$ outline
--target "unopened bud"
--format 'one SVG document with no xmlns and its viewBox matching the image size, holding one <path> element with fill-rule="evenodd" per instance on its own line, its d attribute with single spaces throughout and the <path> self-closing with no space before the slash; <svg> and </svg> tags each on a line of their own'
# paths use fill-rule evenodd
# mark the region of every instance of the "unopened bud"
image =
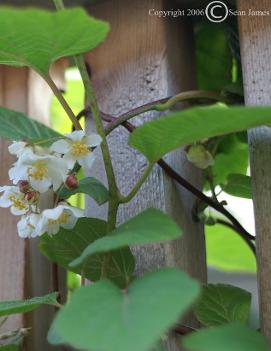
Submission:
<svg viewBox="0 0 271 351">
<path fill-rule="evenodd" d="M 26 180 L 20 180 L 18 184 L 19 188 L 22 193 L 26 193 L 29 192 L 30 186 L 29 182 Z"/>
<path fill-rule="evenodd" d="M 36 202 L 38 199 L 38 193 L 34 191 L 31 191 L 26 193 L 24 199 L 25 197 L 25 200 L 32 204 Z"/>
<path fill-rule="evenodd" d="M 77 176 L 76 178 L 75 174 L 73 174 L 69 175 L 66 179 L 65 184 L 69 189 L 74 189 L 78 187 L 79 186 Z"/>
<path fill-rule="evenodd" d="M 187 159 L 197 167 L 201 169 L 205 169 L 209 167 L 210 166 L 214 165 L 214 160 L 211 154 L 203 145 L 199 144 L 198 145 L 194 145 L 190 147 L 187 151 Z"/>
</svg>

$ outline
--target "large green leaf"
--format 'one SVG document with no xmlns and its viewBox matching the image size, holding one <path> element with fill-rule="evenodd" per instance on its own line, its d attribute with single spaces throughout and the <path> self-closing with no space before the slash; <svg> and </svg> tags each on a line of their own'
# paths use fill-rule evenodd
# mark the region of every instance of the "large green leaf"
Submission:
<svg viewBox="0 0 271 351">
<path fill-rule="evenodd" d="M 40 250 L 47 258 L 65 268 L 71 270 L 76 273 L 81 274 L 83 269 L 85 277 L 93 281 L 100 279 L 103 259 L 103 255 L 95 255 L 88 260 L 84 265 L 80 265 L 74 268 L 69 268 L 69 263 L 78 257 L 87 246 L 96 240 L 104 236 L 106 232 L 107 223 L 99 219 L 89 218 L 81 218 L 72 230 L 61 228 L 59 232 L 54 236 L 44 235 L 40 238 Z M 128 247 L 124 249 L 114 251 L 108 273 L 108 277 L 120 286 L 122 287 L 126 287 L 130 280 L 134 269 L 134 259 Z"/>
<path fill-rule="evenodd" d="M 203 288 L 202 296 L 195 307 L 195 312 L 198 319 L 204 326 L 214 326 L 224 324 L 231 322 L 247 322 L 249 318 L 251 303 L 251 294 L 248 292 L 240 288 L 228 285 L 218 284 L 217 285 L 209 284 Z"/>
<path fill-rule="evenodd" d="M 199 107 L 177 112 L 168 116 L 160 118 L 146 123 L 139 127 L 130 135 L 129 144 L 144 154 L 150 162 L 154 162 L 167 153 L 179 147 L 207 138 L 239 131 L 266 124 L 271 123 L 271 108 L 265 107 L 235 107 L 229 108 L 213 106 L 211 107 Z"/>
<path fill-rule="evenodd" d="M 98 180 L 95 178 L 89 177 L 81 180 L 80 181 L 77 188 L 73 189 L 71 189 L 63 188 L 59 195 L 61 199 L 62 198 L 65 199 L 71 196 L 79 193 L 83 193 L 86 194 L 92 198 L 100 205 L 101 205 L 108 201 L 108 196 L 109 196 L 107 188 Z"/>
<path fill-rule="evenodd" d="M 122 291 L 109 281 L 102 281 L 78 290 L 74 293 L 69 304 L 64 307 L 58 314 L 49 333 L 49 341 L 55 343 L 57 339 L 69 344 L 79 349 L 95 351 L 149 351 L 159 339 L 178 319 L 186 310 L 199 294 L 199 285 L 185 274 L 174 269 L 164 269 L 153 273 L 150 273 L 132 283 L 127 291 Z"/>
<path fill-rule="evenodd" d="M 47 140 L 49 140 L 41 145 L 47 145 L 53 142 L 57 138 L 61 137 L 61 135 L 52 129 L 44 125 L 29 118 L 22 113 L 14 111 L 1 107 L 0 108 L 0 126 L 1 124 L 0 132 L 0 136 L 7 139 L 16 141 L 25 140 L 29 142 L 37 142 Z"/>
<path fill-rule="evenodd" d="M 251 199 L 252 197 L 251 181 L 251 177 L 241 174 L 230 174 L 227 179 L 227 183 L 225 187 L 223 187 L 223 190 L 229 194 L 235 196 L 243 198 Z"/>
<path fill-rule="evenodd" d="M 52 293 L 47 295 L 39 297 L 35 297 L 31 299 L 26 300 L 6 301 L 0 301 L 0 317 L 9 315 L 14 314 L 23 313 L 31 311 L 45 304 L 52 305 L 57 305 L 57 293 Z"/>
<path fill-rule="evenodd" d="M 0 64 L 4 64 L 18 66 L 30 66 L 42 75 L 47 75 L 51 64 L 55 61 L 60 58 L 84 53 L 94 48 L 105 39 L 109 28 L 107 23 L 90 17 L 82 8 L 76 8 L 58 12 L 51 12 L 43 10 L 33 9 L 15 9 L 6 7 L 2 7 L 0 11 L 0 21 L 1 25 L 0 42 Z"/>
<path fill-rule="evenodd" d="M 190 351 L 268 351 L 269 349 L 267 342 L 265 339 L 260 333 L 253 330 L 244 325 L 237 323 L 233 323 L 223 326 L 215 327 L 208 329 L 204 329 L 196 333 L 191 334 L 183 339 L 183 345 L 185 346 L 185 350 Z"/>
<path fill-rule="evenodd" d="M 72 268 L 83 263 L 85 259 L 95 254 L 118 249 L 126 246 L 138 244 L 146 244 L 151 243 L 171 240 L 175 239 L 181 235 L 181 231 L 174 221 L 172 220 L 161 211 L 154 209 L 148 209 L 120 226 L 109 235 L 95 241 L 87 247 L 78 258 L 71 263 Z"/>
</svg>

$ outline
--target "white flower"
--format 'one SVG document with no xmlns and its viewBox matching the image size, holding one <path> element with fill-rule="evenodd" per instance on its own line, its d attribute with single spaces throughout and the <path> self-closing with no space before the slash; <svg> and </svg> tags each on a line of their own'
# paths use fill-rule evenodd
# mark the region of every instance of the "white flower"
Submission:
<svg viewBox="0 0 271 351">
<path fill-rule="evenodd" d="M 25 199 L 23 193 L 21 193 L 19 187 L 15 186 L 2 186 L 4 187 L 0 187 L 0 193 L 4 192 L 0 198 L 0 207 L 6 208 L 11 207 L 11 213 L 14 215 L 21 215 L 26 214 L 29 210 L 30 208 L 28 203 Z"/>
<path fill-rule="evenodd" d="M 15 164 L 13 168 L 10 169 L 9 174 L 10 179 L 16 184 L 21 180 L 28 180 L 33 189 L 41 193 L 46 192 L 53 184 L 53 190 L 56 191 L 66 179 L 68 171 L 68 167 L 66 162 L 62 159 L 58 157 L 51 155 L 47 155 L 43 156 L 35 154 L 32 149 L 26 149 L 22 154 L 18 160 Z"/>
<path fill-rule="evenodd" d="M 18 141 L 13 141 L 13 142 L 8 148 L 10 154 L 15 155 L 18 157 L 20 157 L 25 150 L 25 148 L 27 145 L 27 143 L 22 141 L 16 142 Z"/>
<path fill-rule="evenodd" d="M 56 208 L 52 209 L 48 209 L 42 212 L 42 217 L 39 223 L 38 222 L 37 230 L 40 234 L 39 235 L 46 233 L 50 235 L 56 234 L 59 230 L 61 226 L 66 229 L 72 229 L 75 225 L 78 219 L 79 218 L 84 216 L 84 212 L 80 209 L 75 207 L 70 206 L 65 203 L 60 203 Z"/>
<path fill-rule="evenodd" d="M 68 164 L 69 169 L 72 169 L 77 161 L 79 164 L 85 168 L 90 167 L 93 163 L 95 158 L 93 154 L 92 148 L 93 148 L 101 144 L 102 138 L 97 134 L 85 135 L 84 131 L 74 131 L 73 133 L 66 135 L 66 139 L 59 140 L 52 144 L 51 151 L 61 154 L 65 154 L 63 158 Z"/>
<path fill-rule="evenodd" d="M 21 238 L 33 238 L 39 236 L 40 234 L 37 230 L 39 221 L 41 220 L 41 216 L 40 214 L 32 213 L 30 215 L 26 215 L 21 218 L 21 219 L 17 224 L 18 233 Z"/>
</svg>

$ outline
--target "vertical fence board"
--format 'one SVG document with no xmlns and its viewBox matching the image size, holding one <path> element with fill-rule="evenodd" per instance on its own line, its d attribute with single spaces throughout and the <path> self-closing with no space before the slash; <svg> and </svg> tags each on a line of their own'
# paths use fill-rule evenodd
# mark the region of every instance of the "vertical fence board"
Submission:
<svg viewBox="0 0 271 351">
<path fill-rule="evenodd" d="M 271 204 L 271 129 L 267 127 L 263 127 L 249 131 L 249 139 L 251 171 L 253 182 L 253 198 L 255 215 L 258 273 L 258 283 L 260 303 L 261 327 L 263 332 L 271 343 L 271 255 Z M 246 105 L 271 105 L 271 99 L 270 84 L 271 82 L 271 67 L 270 63 L 271 47 L 271 25 L 270 16 L 250 16 L 246 15 L 239 18 L 243 72 Z M 249 9 L 256 10 L 270 10 L 270 0 L 238 0 L 238 8 L 248 13 Z"/>
<path fill-rule="evenodd" d="M 0 209 L 1 242 L 0 251 L 0 300 L 22 299 L 46 294 L 52 291 L 60 291 L 65 299 L 66 289 L 65 277 L 66 273 L 55 267 L 40 254 L 38 248 L 38 240 L 23 240 L 18 237 L 16 225 L 18 218 L 11 215 L 9 209 Z M 52 93 L 40 77 L 33 72 L 25 68 L 20 69 L 0 66 L 0 105 L 22 112 L 43 123 L 49 125 L 50 117 L 50 104 Z M 28 351 L 47 351 L 54 349 L 46 341 L 47 332 L 55 311 L 53 307 L 45 306 L 37 311 L 27 314 L 23 320 L 22 315 L 11 316 L 1 329 L 1 332 L 9 331 L 24 327 L 32 327 L 30 336 L 26 338 L 24 348 Z M 1 164 L 0 185 L 9 184 L 8 175 L 8 170 L 15 159 L 8 152 L 8 142 L 0 139 L 0 160 Z M 57 81 L 63 90 L 64 84 L 64 74 L 65 65 L 62 63 L 55 66 L 54 71 L 57 76 Z M 43 207 L 49 207 L 52 202 L 52 196 L 48 195 L 44 200 Z M 56 271 L 58 276 L 58 282 L 56 285 Z"/>
<path fill-rule="evenodd" d="M 19 299 L 24 299 L 24 287 L 25 241 L 18 238 L 16 225 L 17 219 L 11 215 L 9 209 L 4 209 L 0 208 L 0 233 L 1 237 L 0 254 L 0 300 Z M 27 113 L 26 92 L 25 88 L 27 85 L 27 70 L 23 69 L 9 68 L 0 66 L 0 105 Z M 1 164 L 0 181 L 0 185 L 8 184 L 8 170 L 16 159 L 8 153 L 7 149 L 9 144 L 6 140 L 0 139 L 0 160 Z M 15 316 L 11 316 L 1 329 L 3 331 L 13 330 L 22 327 L 22 318 L 19 314 Z"/>
<path fill-rule="evenodd" d="M 195 88 L 195 69 L 192 30 L 190 22 L 183 17 L 181 21 L 173 18 L 163 19 L 149 15 L 149 9 L 156 9 L 171 8 L 175 5 L 169 1 L 156 0 L 138 1 L 128 1 L 119 0 L 112 2 L 108 1 L 90 8 L 90 14 L 109 21 L 111 28 L 110 34 L 105 43 L 88 55 L 87 60 L 91 66 L 93 79 L 98 98 L 99 106 L 102 111 L 116 116 L 143 104 L 172 95 L 179 92 Z M 195 200 L 193 196 L 173 183 L 157 165 L 137 196 L 128 204 L 121 207 L 119 211 L 118 221 L 122 222 L 148 207 L 157 207 L 170 213 L 184 231 L 184 237 L 171 244 L 163 245 L 159 244 L 135 249 L 137 260 L 137 273 L 141 275 L 144 271 L 167 265 L 176 266 L 202 281 L 206 281 L 206 266 L 204 233 L 203 224 L 193 222 L 191 212 Z M 120 127 L 110 135 L 109 140 L 116 176 L 123 193 L 128 193 L 146 166 L 146 160 L 134 150 L 127 146 L 128 133 Z M 202 178 L 201 173 L 188 163 L 181 149 L 168 156 L 168 162 L 185 177 L 198 187 L 202 187 Z M 106 207 L 98 207 L 89 199 L 88 204 L 88 215 L 105 217 Z M 105 181 L 101 157 L 99 156 L 90 173 Z M 132 120 L 138 125 L 159 115 L 152 113 L 148 113 Z M 194 318 L 190 315 L 185 322 L 196 325 Z M 89 129 L 94 128 L 91 120 L 88 124 Z"/>
</svg>

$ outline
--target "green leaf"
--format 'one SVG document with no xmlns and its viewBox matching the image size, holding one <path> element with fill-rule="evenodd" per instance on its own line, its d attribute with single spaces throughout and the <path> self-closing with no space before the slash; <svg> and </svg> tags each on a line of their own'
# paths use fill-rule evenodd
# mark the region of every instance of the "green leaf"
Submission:
<svg viewBox="0 0 271 351">
<path fill-rule="evenodd" d="M 197 61 L 198 83 L 199 89 L 206 90 L 214 90 L 221 91 L 224 87 L 232 82 L 232 56 L 229 44 L 228 35 L 223 25 L 201 24 L 196 29 L 196 33 L 195 37 L 196 41 L 196 57 Z"/>
<path fill-rule="evenodd" d="M 235 173 L 246 174 L 248 166 L 248 161 L 249 157 L 248 146 L 246 142 L 240 141 L 240 133 L 225 136 L 220 144 L 219 144 L 217 152 L 215 156 L 215 161 L 214 165 L 212 169 L 214 180 L 214 184 L 222 186 L 227 183 L 227 178 L 231 173 Z"/>
<path fill-rule="evenodd" d="M 195 312 L 196 316 L 201 323 L 206 326 L 214 326 L 224 324 L 231 322 L 247 322 L 249 318 L 251 303 L 251 294 L 243 289 L 229 285 L 217 284 L 218 285 L 210 284 L 202 288 L 203 290 L 202 295 L 195 307 Z"/>
<path fill-rule="evenodd" d="M 0 301 L 0 317 L 9 315 L 23 313 L 31 311 L 45 304 L 50 305 L 56 305 L 57 303 L 57 293 L 52 293 L 47 295 L 39 297 L 35 297 L 31 299 L 26 300 L 8 301 Z"/>
<path fill-rule="evenodd" d="M 228 181 L 225 187 L 223 187 L 223 190 L 227 193 L 231 195 L 243 198 L 251 199 L 252 197 L 251 182 L 251 177 L 241 174 L 230 174 L 227 179 Z"/>
<path fill-rule="evenodd" d="M 95 178 L 90 177 L 80 180 L 78 188 L 72 189 L 63 188 L 59 195 L 60 197 L 61 198 L 66 199 L 73 195 L 80 193 L 82 193 L 86 194 L 92 198 L 100 205 L 101 205 L 107 202 L 109 196 L 107 188 L 98 180 Z"/>
<path fill-rule="evenodd" d="M 107 230 L 107 223 L 101 220 L 92 218 L 81 218 L 72 230 L 61 228 L 59 232 L 54 236 L 44 235 L 40 238 L 40 251 L 50 260 L 57 263 L 61 266 L 74 272 L 80 274 L 84 271 L 84 276 L 92 281 L 96 281 L 100 279 L 103 259 L 103 255 L 95 255 L 88 260 L 84 265 L 80 265 L 76 267 L 70 268 L 69 263 L 78 257 L 87 246 L 96 240 L 104 236 Z M 121 287 L 126 287 L 131 279 L 131 276 L 134 270 L 134 259 L 129 248 L 113 251 L 111 262 L 108 273 L 108 277 Z"/>
<path fill-rule="evenodd" d="M 82 263 L 86 259 L 91 256 L 98 253 L 106 252 L 124 247 L 126 246 L 152 243 L 171 240 L 175 239 L 181 235 L 181 230 L 172 219 L 160 211 L 155 209 L 148 209 L 120 226 L 109 235 L 95 241 L 87 247 L 77 259 L 72 262 L 70 266 L 74 267 Z"/>
<path fill-rule="evenodd" d="M 0 126 L 1 124 L 0 133 L 0 137 L 15 141 L 25 140 L 29 142 L 36 142 L 49 140 L 41 145 L 47 145 L 53 142 L 62 135 L 52 129 L 44 125 L 29 118 L 22 113 L 14 111 L 1 107 L 0 108 Z"/>
<path fill-rule="evenodd" d="M 183 339 L 183 343 L 185 350 L 190 351 L 268 351 L 269 349 L 267 342 L 263 336 L 258 332 L 247 327 L 247 326 L 237 323 L 233 323 L 228 325 L 210 328 L 211 329 L 204 329 L 198 332 L 190 334 Z"/>
<path fill-rule="evenodd" d="M 55 342 L 58 338 L 79 349 L 95 351 L 101 350 L 106 351 L 149 351 L 166 331 L 172 326 L 194 301 L 199 292 L 199 284 L 185 274 L 174 269 L 164 269 L 147 275 L 142 278 L 133 282 L 129 287 L 128 291 L 122 291 L 109 281 L 102 281 L 78 290 L 74 293 L 69 304 L 62 308 L 52 325 L 49 335 L 49 342 Z"/>
<path fill-rule="evenodd" d="M 94 48 L 105 39 L 109 28 L 107 23 L 90 17 L 83 9 L 77 8 L 56 12 L 34 9 L 15 9 L 6 7 L 2 7 L 0 13 L 1 32 L 0 39 L 0 64 L 31 67 L 44 76 L 48 75 L 50 65 L 60 58 L 85 53 Z"/>
<path fill-rule="evenodd" d="M 271 123 L 271 109 L 267 107 L 235 107 L 229 108 L 213 106 L 211 107 L 199 107 L 177 112 L 173 114 L 146 123 L 139 127 L 130 135 L 129 144 L 136 149 L 144 154 L 150 162 L 155 162 L 165 154 L 179 147 L 207 138 L 239 131 L 266 124 Z"/>
</svg>

